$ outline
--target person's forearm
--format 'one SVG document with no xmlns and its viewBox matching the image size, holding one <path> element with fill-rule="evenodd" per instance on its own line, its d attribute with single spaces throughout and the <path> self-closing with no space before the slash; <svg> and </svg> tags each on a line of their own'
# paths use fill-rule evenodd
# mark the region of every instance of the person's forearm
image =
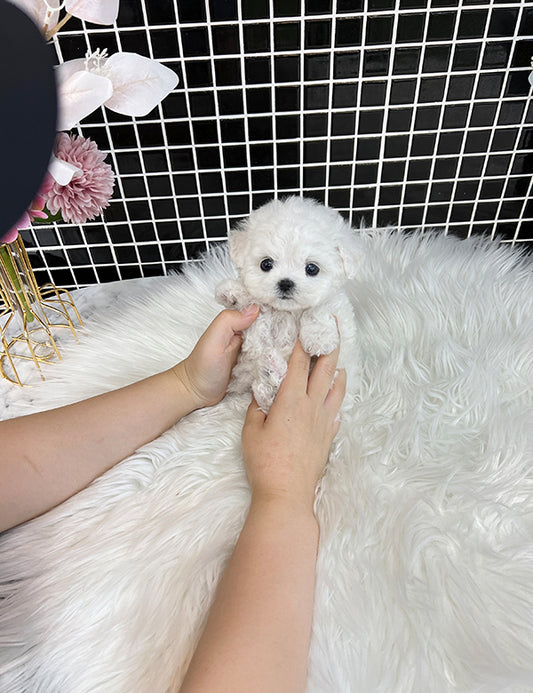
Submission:
<svg viewBox="0 0 533 693">
<path fill-rule="evenodd" d="M 32 518 L 50 509 L 80 490 L 115 464 L 155 438 L 195 408 L 193 398 L 184 388 L 176 373 L 170 370 L 125 387 L 75 404 L 44 412 L 0 422 L 0 531 Z"/>
<path fill-rule="evenodd" d="M 252 501 L 244 527 L 221 580 L 203 633 L 179 693 L 236 693 L 253 691 L 257 693 L 297 693 L 305 688 L 314 596 L 315 576 L 319 529 L 311 508 L 290 507 L 287 502 Z"/>
</svg>

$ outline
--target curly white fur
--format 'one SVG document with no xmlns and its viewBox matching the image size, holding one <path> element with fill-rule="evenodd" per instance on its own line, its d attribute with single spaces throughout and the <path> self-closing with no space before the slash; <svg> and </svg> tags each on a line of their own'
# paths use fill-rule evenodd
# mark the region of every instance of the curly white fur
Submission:
<svg viewBox="0 0 533 693">
<path fill-rule="evenodd" d="M 286 372 L 288 360 L 298 338 L 307 352 L 313 356 L 332 353 L 341 337 L 340 367 L 356 365 L 354 320 L 353 311 L 344 291 L 345 280 L 353 279 L 362 253 L 355 231 L 347 224 L 339 213 L 308 198 L 289 197 L 282 201 L 275 199 L 255 211 L 229 235 L 229 244 L 232 259 L 238 270 L 238 279 L 228 279 L 217 287 L 216 300 L 226 307 L 240 309 L 253 303 L 260 306 L 260 315 L 243 336 L 243 346 L 229 386 L 229 392 L 244 393 L 251 389 L 260 408 L 267 413 Z"/>
</svg>

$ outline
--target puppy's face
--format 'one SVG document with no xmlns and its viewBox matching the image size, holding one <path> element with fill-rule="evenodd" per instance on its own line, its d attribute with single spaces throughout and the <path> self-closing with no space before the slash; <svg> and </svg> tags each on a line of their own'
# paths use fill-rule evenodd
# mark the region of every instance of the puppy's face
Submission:
<svg viewBox="0 0 533 693">
<path fill-rule="evenodd" d="M 301 245 L 292 239 L 283 238 L 275 234 L 268 234 L 258 238 L 241 268 L 241 279 L 252 297 L 261 304 L 270 306 L 276 309 L 289 311 L 305 309 L 322 303 L 334 289 L 338 274 L 335 259 L 324 247 L 317 246 L 300 236 L 300 240 L 307 241 Z"/>
<path fill-rule="evenodd" d="M 274 200 L 255 211 L 229 237 L 231 255 L 239 271 L 240 279 L 255 302 L 280 310 L 289 311 L 301 310 L 316 306 L 325 301 L 333 292 L 338 291 L 343 281 L 351 272 L 351 265 L 356 265 L 354 248 L 350 247 L 354 233 L 337 212 L 308 199 L 292 197 L 282 201 Z"/>
</svg>

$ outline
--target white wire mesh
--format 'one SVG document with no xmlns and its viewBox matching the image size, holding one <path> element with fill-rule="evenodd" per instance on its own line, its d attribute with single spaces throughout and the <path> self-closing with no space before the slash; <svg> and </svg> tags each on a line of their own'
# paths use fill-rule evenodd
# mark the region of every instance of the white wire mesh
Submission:
<svg viewBox="0 0 533 693">
<path fill-rule="evenodd" d="M 37 271 L 68 287 L 115 279 L 166 273 L 226 237 L 229 226 L 265 200 L 287 194 L 310 195 L 338 209 L 355 224 L 433 228 L 463 236 L 482 232 L 505 242 L 527 244 L 533 241 L 531 90 L 528 80 L 533 44 L 533 7 L 524 1 L 470 0 L 243 0 L 123 0 L 116 27 L 99 27 L 72 20 L 54 41 L 59 61 L 82 56 L 89 47 L 133 51 L 155 58 L 176 71 L 181 79 L 175 91 L 146 118 L 127 118 L 103 109 L 86 119 L 77 131 L 96 140 L 118 176 L 113 200 L 100 219 L 81 225 L 47 224 L 24 234 Z"/>
</svg>

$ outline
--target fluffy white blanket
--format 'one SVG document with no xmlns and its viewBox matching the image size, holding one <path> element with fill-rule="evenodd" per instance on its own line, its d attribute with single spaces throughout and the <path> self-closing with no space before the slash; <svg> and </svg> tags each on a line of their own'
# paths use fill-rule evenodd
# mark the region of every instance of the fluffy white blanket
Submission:
<svg viewBox="0 0 533 693">
<path fill-rule="evenodd" d="M 308 692 L 533 692 L 533 279 L 530 263 L 511 248 L 481 240 L 462 241 L 442 236 L 381 232 L 363 236 L 368 253 L 358 280 L 349 285 L 359 332 L 361 374 L 349 416 L 345 417 L 317 504 L 321 530 L 313 633 L 309 664 Z M 240 452 L 240 432 L 248 399 L 241 395 L 190 416 L 57 509 L 0 537 L 0 690 L 4 693 L 164 693 L 187 665 L 222 570 L 243 523 L 250 499 Z M 187 354 L 219 308 L 213 298 L 215 285 L 233 272 L 226 255 L 219 251 L 181 275 L 156 279 L 114 308 L 103 324 L 93 321 L 82 343 L 71 348 L 52 379 L 32 392 L 32 405 L 13 407 L 10 413 L 48 408 L 114 388 L 166 368 Z"/>
</svg>

